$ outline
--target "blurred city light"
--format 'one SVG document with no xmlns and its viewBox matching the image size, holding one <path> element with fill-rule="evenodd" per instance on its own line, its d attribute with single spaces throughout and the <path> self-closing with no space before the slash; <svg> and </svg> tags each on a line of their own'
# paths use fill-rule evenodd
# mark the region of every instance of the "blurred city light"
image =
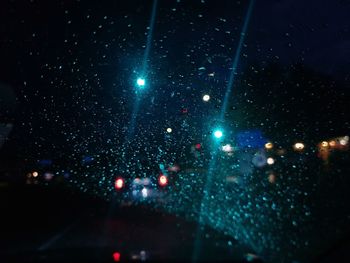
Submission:
<svg viewBox="0 0 350 263">
<path fill-rule="evenodd" d="M 142 261 L 146 261 L 147 257 L 147 255 L 146 251 L 142 250 L 141 252 L 140 250 L 140 260 Z"/>
<path fill-rule="evenodd" d="M 210 100 L 210 96 L 207 94 L 205 94 L 202 99 L 203 99 L 204 102 L 208 102 Z"/>
<path fill-rule="evenodd" d="M 34 171 L 32 174 L 33 177 L 37 177 L 39 175 L 38 172 Z"/>
<path fill-rule="evenodd" d="M 321 144 L 322 147 L 328 147 L 328 142 L 327 141 L 323 141 Z"/>
<path fill-rule="evenodd" d="M 269 142 L 265 144 L 265 148 L 268 149 L 272 149 L 273 148 L 273 144 L 270 142 Z"/>
<path fill-rule="evenodd" d="M 195 145 L 195 149 L 200 150 L 201 149 L 201 145 L 202 144 L 198 143 Z"/>
<path fill-rule="evenodd" d="M 168 180 L 166 176 L 165 175 L 161 175 L 158 180 L 159 181 L 159 185 L 162 186 L 166 186 L 168 182 Z"/>
<path fill-rule="evenodd" d="M 165 130 L 169 133 L 173 132 L 172 131 L 172 127 L 171 129 L 170 127 Z"/>
<path fill-rule="evenodd" d="M 342 139 L 338 142 L 342 145 L 345 146 L 347 144 L 346 140 Z"/>
<path fill-rule="evenodd" d="M 329 142 L 329 145 L 332 147 L 336 146 L 336 142 L 333 140 Z"/>
<path fill-rule="evenodd" d="M 115 262 L 119 262 L 120 260 L 121 254 L 118 252 L 114 252 L 113 255 L 113 259 Z"/>
<path fill-rule="evenodd" d="M 271 157 L 267 158 L 267 162 L 266 160 L 267 164 L 271 165 L 275 163 L 275 160 Z"/>
<path fill-rule="evenodd" d="M 219 139 L 223 136 L 223 132 L 219 129 L 218 129 L 216 130 L 215 130 L 213 134 L 214 134 L 215 138 Z"/>
<path fill-rule="evenodd" d="M 305 147 L 305 145 L 303 143 L 299 142 L 297 143 L 295 143 L 293 147 L 294 149 L 294 150 L 298 151 L 302 151 Z"/>
<path fill-rule="evenodd" d="M 224 145 L 222 147 L 222 151 L 223 151 L 228 153 L 233 151 L 233 147 L 229 144 Z"/>
<path fill-rule="evenodd" d="M 148 192 L 147 188 L 143 188 L 141 191 L 142 195 L 142 197 L 146 198 L 148 196 Z"/>
<path fill-rule="evenodd" d="M 115 189 L 119 190 L 119 189 L 123 188 L 124 184 L 124 180 L 121 178 L 117 178 L 115 182 Z"/>
<path fill-rule="evenodd" d="M 148 178 L 144 178 L 142 181 L 143 185 L 150 185 L 151 184 L 151 180 Z"/>
<path fill-rule="evenodd" d="M 346 150 L 349 142 L 349 136 L 342 136 L 340 137 L 333 138 L 330 142 L 329 140 L 329 146 L 338 150 Z"/>
<path fill-rule="evenodd" d="M 142 261 L 146 261 L 147 259 L 147 252 L 143 250 L 142 250 L 138 253 L 139 252 L 135 252 L 131 255 L 131 259 L 133 260 Z"/>
<path fill-rule="evenodd" d="M 348 136 L 344 136 L 343 138 L 339 140 L 339 143 L 343 146 L 347 145 L 348 143 L 349 137 Z"/>
<path fill-rule="evenodd" d="M 141 78 L 138 78 L 137 81 L 137 85 L 142 88 L 143 87 L 145 86 L 145 79 Z"/>
<path fill-rule="evenodd" d="M 44 179 L 48 181 L 52 180 L 52 179 L 54 176 L 54 174 L 49 172 L 46 172 L 44 175 Z"/>
</svg>

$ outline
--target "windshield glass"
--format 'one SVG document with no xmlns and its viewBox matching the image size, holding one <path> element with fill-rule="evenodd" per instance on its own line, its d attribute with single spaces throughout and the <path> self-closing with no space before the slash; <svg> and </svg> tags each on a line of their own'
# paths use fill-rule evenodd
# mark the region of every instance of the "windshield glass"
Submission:
<svg viewBox="0 0 350 263">
<path fill-rule="evenodd" d="M 96 260 L 169 260 L 182 258 L 189 261 L 216 260 L 279 262 L 317 262 L 346 255 L 349 244 L 350 196 L 349 157 L 350 41 L 348 16 L 350 9 L 349 1 L 253 1 L 176 0 L 122 1 L 8 1 L 2 5 L 0 13 L 0 187 L 5 234 L 1 238 L 0 256 L 10 259 L 26 256 L 29 260 L 67 260 L 83 257 Z"/>
</svg>

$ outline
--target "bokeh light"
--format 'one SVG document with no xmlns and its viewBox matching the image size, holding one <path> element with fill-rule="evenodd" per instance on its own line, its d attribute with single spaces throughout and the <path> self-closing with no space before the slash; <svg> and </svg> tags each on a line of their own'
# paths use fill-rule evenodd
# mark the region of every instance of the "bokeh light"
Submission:
<svg viewBox="0 0 350 263">
<path fill-rule="evenodd" d="M 120 260 L 121 254 L 118 252 L 114 252 L 112 256 L 113 256 L 113 260 L 116 262 L 119 262 Z"/>
<path fill-rule="evenodd" d="M 145 79 L 141 78 L 138 78 L 137 81 L 137 85 L 140 87 L 144 87 L 145 85 Z"/>
<path fill-rule="evenodd" d="M 327 141 L 323 141 L 321 144 L 322 147 L 328 147 L 328 142 Z"/>
<path fill-rule="evenodd" d="M 202 99 L 203 99 L 204 102 L 208 102 L 210 100 L 210 96 L 207 94 L 205 94 Z"/>
<path fill-rule="evenodd" d="M 228 153 L 233 151 L 233 147 L 229 144 L 224 145 L 222 147 L 222 151 L 223 151 Z"/>
<path fill-rule="evenodd" d="M 162 175 L 160 176 L 158 182 L 159 180 L 159 185 L 162 186 L 166 186 L 168 182 L 168 180 L 166 176 L 164 175 Z"/>
<path fill-rule="evenodd" d="M 302 143 L 300 142 L 296 142 L 298 143 L 295 143 L 293 147 L 294 149 L 294 150 L 298 151 L 302 151 L 305 147 L 306 146 Z"/>
<path fill-rule="evenodd" d="M 332 147 L 336 146 L 336 142 L 333 140 L 329 142 L 329 145 Z"/>
<path fill-rule="evenodd" d="M 273 148 L 273 144 L 270 142 L 269 142 L 265 144 L 265 148 L 268 149 L 272 149 Z"/>
<path fill-rule="evenodd" d="M 124 180 L 121 178 L 117 178 L 115 182 L 115 189 L 120 190 L 118 189 L 122 189 L 124 185 Z"/>
<path fill-rule="evenodd" d="M 348 143 L 348 138 L 346 135 L 345 137 L 339 140 L 339 143 L 343 146 L 347 145 Z"/>
<path fill-rule="evenodd" d="M 267 159 L 267 164 L 272 165 L 275 163 L 275 162 L 274 158 L 270 157 L 268 158 Z"/>
<path fill-rule="evenodd" d="M 223 137 L 223 133 L 222 130 L 218 129 L 216 130 L 215 130 L 213 134 L 214 134 L 215 138 L 219 139 Z"/>
<path fill-rule="evenodd" d="M 201 145 L 202 144 L 198 143 L 195 145 L 195 149 L 200 150 L 201 149 Z"/>
<path fill-rule="evenodd" d="M 142 196 L 143 197 L 145 198 L 148 197 L 148 189 L 147 188 L 144 188 L 141 190 Z"/>
</svg>

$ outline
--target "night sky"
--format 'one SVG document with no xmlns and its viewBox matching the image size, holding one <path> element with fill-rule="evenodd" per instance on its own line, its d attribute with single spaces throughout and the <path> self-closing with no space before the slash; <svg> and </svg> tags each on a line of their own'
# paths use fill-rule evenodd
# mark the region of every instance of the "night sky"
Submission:
<svg viewBox="0 0 350 263">
<path fill-rule="evenodd" d="M 2 106 L 1 117 L 3 122 L 16 122 L 12 135 L 14 146 L 39 152 L 41 147 L 55 147 L 56 141 L 63 144 L 66 137 L 73 135 L 69 128 L 76 130 L 73 123 L 66 118 L 71 114 L 80 120 L 99 115 L 101 122 L 111 120 L 118 114 L 118 121 L 127 122 L 133 103 L 129 96 L 133 91 L 133 84 L 141 71 L 153 1 L 113 1 L 100 3 L 90 1 L 7 1 L 1 9 L 1 61 L 0 80 L 2 84 Z M 248 5 L 245 1 L 192 1 L 158 1 L 155 26 L 150 49 L 147 77 L 154 87 L 142 101 L 159 106 L 144 110 L 160 121 L 157 126 L 166 125 L 173 118 L 176 122 L 178 110 L 194 105 L 192 113 L 206 111 L 200 103 L 202 94 L 209 91 L 220 100 L 224 95 L 227 81 Z M 348 21 L 349 1 L 256 1 L 242 50 L 237 71 L 242 72 L 253 63 L 264 65 L 275 62 L 285 66 L 300 62 L 313 70 L 326 74 L 340 81 L 344 90 L 349 87 L 349 25 Z M 215 71 L 217 81 L 224 81 L 216 86 L 198 74 L 198 69 L 207 65 L 205 75 Z M 208 65 L 208 57 L 218 61 Z"/>
</svg>

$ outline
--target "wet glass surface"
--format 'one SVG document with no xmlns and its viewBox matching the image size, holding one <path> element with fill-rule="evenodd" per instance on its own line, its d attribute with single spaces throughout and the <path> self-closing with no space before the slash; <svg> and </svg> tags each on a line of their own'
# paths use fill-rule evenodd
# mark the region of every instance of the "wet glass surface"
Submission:
<svg viewBox="0 0 350 263">
<path fill-rule="evenodd" d="M 59 233 L 59 241 L 51 249 L 76 237 L 73 247 L 99 246 L 88 239 L 102 239 L 107 228 L 117 232 L 119 214 L 111 217 L 108 211 L 123 209 L 136 217 L 121 228 L 135 233 L 135 218 L 143 218 L 143 209 L 187 221 L 178 226 L 164 219 L 164 225 L 187 232 L 188 260 L 202 260 L 207 243 L 226 252 L 213 251 L 208 254 L 212 259 L 235 248 L 247 261 L 258 257 L 267 262 L 307 262 L 337 255 L 340 248 L 349 244 L 349 140 L 350 128 L 348 107 L 350 95 L 349 59 L 350 41 L 348 15 L 350 8 L 348 1 L 224 1 L 195 0 L 159 1 L 32 1 L 7 1 L 0 12 L 0 147 L 1 191 L 5 197 L 20 186 L 30 189 L 57 187 L 63 192 L 68 189 L 76 194 L 98 199 L 109 207 L 103 212 L 97 212 L 99 205 L 90 201 L 79 203 L 79 209 L 92 208 L 93 218 L 86 219 L 80 228 L 69 227 L 78 216 L 69 217 L 72 210 L 62 208 L 63 221 L 56 224 L 55 231 L 48 229 L 39 234 L 38 246 Z M 6 205 L 8 222 L 21 216 L 10 210 L 17 205 L 35 210 L 38 218 L 45 220 L 47 213 L 16 201 L 13 194 Z M 112 249 L 121 242 L 128 251 L 144 249 L 131 247 L 122 235 L 101 244 Z M 34 238 L 29 225 L 24 232 L 24 247 L 36 250 L 29 245 Z M 151 236 L 153 219 L 149 216 L 141 228 L 145 236 Z M 162 243 L 162 236 L 155 236 L 155 247 Z M 218 239 L 206 235 L 211 231 L 218 233 Z M 164 258 L 174 253 L 162 248 Z M 4 245 L 3 252 L 9 252 L 13 247 Z M 36 191 L 29 190 L 28 196 L 37 196 Z M 95 217 L 100 227 L 93 228 Z M 18 201 L 26 197 L 19 193 Z"/>
</svg>

